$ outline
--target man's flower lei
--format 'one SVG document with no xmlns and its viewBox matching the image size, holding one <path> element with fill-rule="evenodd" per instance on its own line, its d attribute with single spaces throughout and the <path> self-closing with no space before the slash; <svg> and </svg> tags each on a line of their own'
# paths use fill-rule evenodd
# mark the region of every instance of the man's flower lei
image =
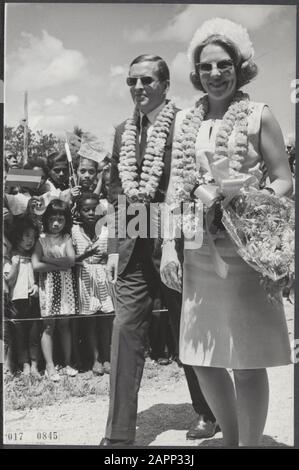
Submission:
<svg viewBox="0 0 299 470">
<path fill-rule="evenodd" d="M 149 202 L 155 195 L 164 168 L 163 158 L 167 139 L 175 114 L 175 108 L 174 103 L 168 102 L 159 113 L 155 122 L 150 136 L 147 141 L 140 179 L 138 177 L 136 157 L 137 121 L 140 115 L 135 108 L 133 116 L 126 121 L 125 128 L 122 139 L 118 169 L 124 192 L 130 202 Z"/>
<path fill-rule="evenodd" d="M 177 206 L 182 202 L 187 202 L 192 200 L 191 194 L 196 185 L 211 182 L 213 179 L 209 173 L 204 173 L 202 169 L 196 164 L 196 155 L 195 148 L 198 131 L 208 111 L 208 96 L 204 95 L 186 115 L 181 126 L 180 133 L 175 138 L 173 144 L 173 184 L 174 190 L 171 203 Z M 248 117 L 250 110 L 248 95 L 238 91 L 236 94 L 222 120 L 220 128 L 216 136 L 213 160 L 216 161 L 224 157 L 229 158 L 229 170 L 231 175 L 238 173 L 242 167 L 246 155 L 248 151 Z M 235 128 L 235 143 L 232 155 L 229 155 L 228 146 L 229 138 Z"/>
</svg>

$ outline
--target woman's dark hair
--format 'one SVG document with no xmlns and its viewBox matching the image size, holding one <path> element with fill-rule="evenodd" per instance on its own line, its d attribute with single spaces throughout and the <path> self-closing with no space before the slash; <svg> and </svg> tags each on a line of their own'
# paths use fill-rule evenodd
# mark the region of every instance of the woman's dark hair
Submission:
<svg viewBox="0 0 299 470">
<path fill-rule="evenodd" d="M 157 64 L 157 75 L 159 80 L 161 81 L 165 81 L 170 79 L 170 76 L 169 69 L 166 63 L 160 56 L 149 54 L 144 54 L 137 57 L 131 62 L 130 67 L 130 68 L 135 64 L 143 62 L 156 62 Z"/>
<path fill-rule="evenodd" d="M 55 151 L 53 152 L 47 156 L 47 162 L 48 170 L 51 170 L 54 166 L 55 164 L 60 163 L 66 163 L 68 162 L 66 153 L 63 151 L 59 152 Z"/>
<path fill-rule="evenodd" d="M 42 220 L 44 231 L 48 234 L 48 220 L 50 216 L 55 215 L 63 215 L 66 222 L 61 234 L 70 234 L 73 222 L 72 217 L 71 211 L 67 203 L 59 199 L 55 199 L 50 202 L 42 216 Z"/>
<path fill-rule="evenodd" d="M 258 71 L 257 65 L 251 60 L 245 60 L 241 57 L 241 53 L 235 44 L 228 39 L 222 36 L 216 35 L 212 35 L 205 41 L 198 46 L 195 52 L 194 57 L 195 63 L 199 61 L 202 50 L 209 44 L 214 44 L 218 45 L 224 49 L 230 56 L 234 63 L 235 68 L 236 72 L 237 82 L 237 90 L 247 84 L 257 75 Z M 201 91 L 205 91 L 202 86 L 199 73 L 195 70 L 190 73 L 190 79 L 193 85 L 196 89 Z"/>
<path fill-rule="evenodd" d="M 87 200 L 93 200 L 99 203 L 99 196 L 95 193 L 89 192 L 85 192 L 81 194 L 80 195 L 76 201 L 76 209 L 78 212 L 81 211 L 82 208 L 84 204 Z"/>
<path fill-rule="evenodd" d="M 13 221 L 9 239 L 11 241 L 13 248 L 17 248 L 17 246 L 22 239 L 23 236 L 26 231 L 30 229 L 33 229 L 35 234 L 35 240 L 36 242 L 39 236 L 39 230 L 37 226 L 33 221 L 28 215 L 23 215 L 21 216 L 16 216 Z"/>
<path fill-rule="evenodd" d="M 24 169 L 32 169 L 35 167 L 41 168 L 43 170 L 45 177 L 49 177 L 48 176 L 49 169 L 46 162 L 44 158 L 40 157 L 36 157 L 29 159 L 27 163 L 24 165 Z"/>
<path fill-rule="evenodd" d="M 87 157 L 83 157 L 77 154 L 78 155 L 74 158 L 73 163 L 74 170 L 77 171 L 79 167 L 82 160 L 83 159 L 88 160 L 93 162 L 96 172 L 98 172 L 98 162 L 94 161 L 96 160 L 88 159 Z"/>
</svg>

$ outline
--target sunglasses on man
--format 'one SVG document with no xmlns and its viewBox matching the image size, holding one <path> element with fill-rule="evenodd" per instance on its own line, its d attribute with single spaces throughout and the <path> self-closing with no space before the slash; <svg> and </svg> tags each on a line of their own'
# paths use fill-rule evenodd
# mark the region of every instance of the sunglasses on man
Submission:
<svg viewBox="0 0 299 470">
<path fill-rule="evenodd" d="M 226 59 L 228 60 L 222 60 L 218 62 L 211 62 L 213 63 L 205 62 L 200 62 L 195 64 L 198 71 L 202 74 L 209 74 L 211 73 L 213 69 L 213 65 L 215 65 L 218 71 L 222 73 L 224 73 L 231 72 L 233 65 L 234 67 L 234 63 L 232 60 Z"/>
<path fill-rule="evenodd" d="M 127 77 L 126 82 L 129 87 L 136 86 L 138 80 L 140 79 L 141 82 L 143 86 L 148 85 L 149 85 L 156 80 L 152 77 L 148 76 L 142 76 L 138 77 Z"/>
</svg>

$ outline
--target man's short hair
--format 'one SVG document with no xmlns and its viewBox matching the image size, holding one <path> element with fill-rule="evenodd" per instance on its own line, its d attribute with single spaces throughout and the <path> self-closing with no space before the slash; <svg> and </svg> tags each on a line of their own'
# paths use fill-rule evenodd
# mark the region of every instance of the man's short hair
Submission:
<svg viewBox="0 0 299 470">
<path fill-rule="evenodd" d="M 68 162 L 66 153 L 64 151 L 60 152 L 55 151 L 47 156 L 47 165 L 50 171 L 54 166 L 56 164 L 65 163 L 67 164 Z"/>
<path fill-rule="evenodd" d="M 161 81 L 165 81 L 170 79 L 170 76 L 169 69 L 165 61 L 159 56 L 151 54 L 142 54 L 144 55 L 140 55 L 131 62 L 130 67 L 130 68 L 135 64 L 143 62 L 156 62 L 157 64 L 157 75 L 159 80 Z"/>
</svg>

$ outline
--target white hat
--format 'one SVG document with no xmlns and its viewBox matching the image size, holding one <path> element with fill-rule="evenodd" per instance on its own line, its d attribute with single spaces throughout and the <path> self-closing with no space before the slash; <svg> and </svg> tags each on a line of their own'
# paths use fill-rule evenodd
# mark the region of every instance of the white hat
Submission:
<svg viewBox="0 0 299 470">
<path fill-rule="evenodd" d="M 221 18 L 214 18 L 204 22 L 201 27 L 197 29 L 192 39 L 188 49 L 188 58 L 193 68 L 194 68 L 195 58 L 195 53 L 198 47 L 211 36 L 215 35 L 224 37 L 228 39 L 237 46 L 241 54 L 241 56 L 245 61 L 253 58 L 254 54 L 254 50 L 246 28 L 227 19 Z"/>
</svg>

